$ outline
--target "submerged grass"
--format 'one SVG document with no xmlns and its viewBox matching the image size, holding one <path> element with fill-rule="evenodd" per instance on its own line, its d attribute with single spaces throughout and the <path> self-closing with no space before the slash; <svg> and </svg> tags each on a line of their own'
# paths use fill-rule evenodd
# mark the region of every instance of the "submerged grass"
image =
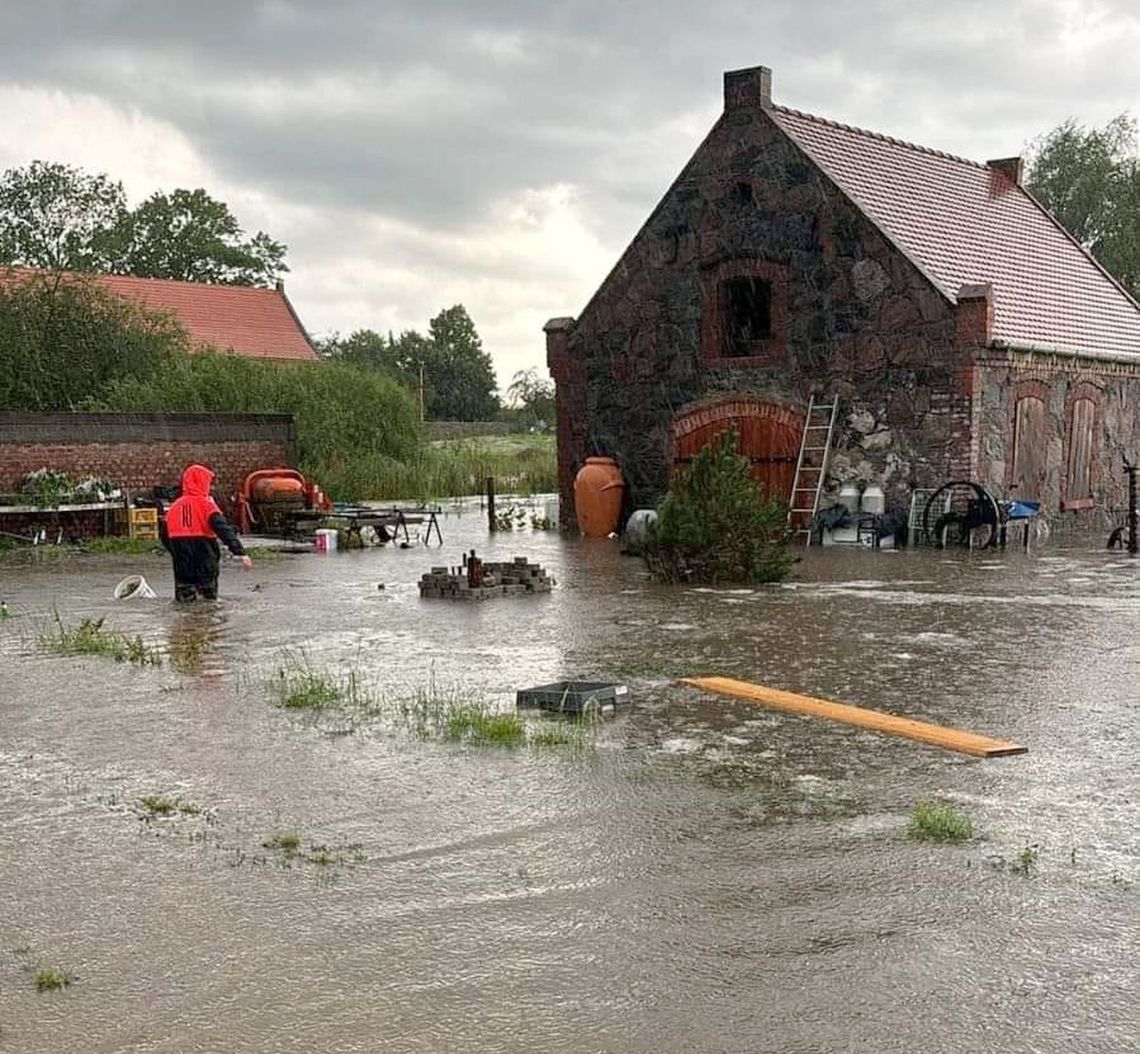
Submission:
<svg viewBox="0 0 1140 1054">
<path fill-rule="evenodd" d="M 493 712 L 479 706 L 469 705 L 453 710 L 446 717 L 446 735 L 448 739 L 476 745 L 494 745 L 510 747 L 518 746 L 526 740 L 526 728 L 517 714 Z"/>
<path fill-rule="evenodd" d="M 148 819 L 160 816 L 168 816 L 176 814 L 191 816 L 201 815 L 203 811 L 202 807 L 192 802 L 179 798 L 172 798 L 162 795 L 149 795 L 139 799 L 138 804 Z"/>
<path fill-rule="evenodd" d="M 921 801 L 917 804 L 908 831 L 909 836 L 917 840 L 929 840 L 947 842 L 962 842 L 970 839 L 973 834 L 973 824 L 968 816 L 949 805 Z"/>
<path fill-rule="evenodd" d="M 70 986 L 75 980 L 75 976 L 68 971 L 56 968 L 44 968 L 36 971 L 33 978 L 38 992 L 61 990 Z"/>
<path fill-rule="evenodd" d="M 442 440 L 427 444 L 409 459 L 402 461 L 377 456 L 358 458 L 338 464 L 314 464 L 307 467 L 329 493 L 351 493 L 359 498 L 378 500 L 409 498 L 425 500 L 464 496 L 484 493 L 487 477 L 494 477 L 502 491 L 508 489 L 521 494 L 548 493 L 557 490 L 557 460 L 553 435 L 527 434 L 462 440 Z"/>
<path fill-rule="evenodd" d="M 376 723 L 422 740 L 443 740 L 472 746 L 533 747 L 537 749 L 570 748 L 579 751 L 593 745 L 600 721 L 597 715 L 542 720 L 536 724 L 524 720 L 513 708 L 505 710 L 478 690 L 458 685 L 441 687 L 432 679 L 407 691 L 385 692 L 371 687 L 355 670 L 338 676 L 315 667 L 303 653 L 285 656 L 270 683 L 270 690 L 278 705 L 287 710 L 310 713 L 313 720 L 329 735 L 353 734 L 359 727 Z"/>
<path fill-rule="evenodd" d="M 161 665 L 161 654 L 155 649 L 148 647 L 138 635 L 132 637 L 102 628 L 104 619 L 84 619 L 75 627 L 65 627 L 57 612 L 54 616 L 54 626 L 40 634 L 40 645 L 43 650 L 63 656 L 95 655 L 110 658 L 117 662 L 128 662 L 141 665 Z"/>
</svg>

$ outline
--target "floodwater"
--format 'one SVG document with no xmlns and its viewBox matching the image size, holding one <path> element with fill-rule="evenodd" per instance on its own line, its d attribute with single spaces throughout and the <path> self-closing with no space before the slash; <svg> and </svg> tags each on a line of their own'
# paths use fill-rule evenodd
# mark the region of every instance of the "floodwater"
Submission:
<svg viewBox="0 0 1140 1054">
<path fill-rule="evenodd" d="M 163 559 L 82 558 L 0 571 L 0 594 L 16 616 L 0 622 L 0 1047 L 4 1052 L 781 1052 L 1013 1052 L 1119 1054 L 1140 1049 L 1140 844 L 1137 802 L 1140 563 L 1075 541 L 1029 554 L 811 551 L 787 584 L 755 590 L 659 588 L 616 545 L 530 531 L 488 538 L 480 515 L 445 518 L 443 547 L 294 556 L 225 574 L 219 604 L 176 611 Z M 629 684 L 634 705 L 602 725 L 588 747 L 477 747 L 417 736 L 383 713 L 348 723 L 276 707 L 266 682 L 284 662 L 354 674 L 393 700 L 420 688 L 479 690 L 510 710 L 515 689 L 567 677 L 614 678 Z M 783 716 L 673 684 L 675 676 L 718 673 L 1013 739 L 1028 746 L 1028 755 L 983 761 L 811 719 Z M 466 605 L 418 598 L 418 575 L 474 546 L 488 559 L 526 554 L 559 580 L 553 594 Z M 189 672 L 40 654 L 35 638 L 54 607 L 66 625 L 94 617 L 167 650 L 205 639 L 200 668 Z M 952 802 L 974 820 L 975 839 L 959 846 L 915 841 L 905 835 L 914 803 L 924 799 Z M 112 602 L 114 582 L 137 569 L 164 595 L 156 601 Z M 180 799 L 203 810 L 147 819 L 138 801 L 149 794 Z M 37 992 L 33 975 L 50 966 L 75 975 L 68 990 Z M 300 855 L 263 846 L 285 830 L 298 832 Z"/>
</svg>

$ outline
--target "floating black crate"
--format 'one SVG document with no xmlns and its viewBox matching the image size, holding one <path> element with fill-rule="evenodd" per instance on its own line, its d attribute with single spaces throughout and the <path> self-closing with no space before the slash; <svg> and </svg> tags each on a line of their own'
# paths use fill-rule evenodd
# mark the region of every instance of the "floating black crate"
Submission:
<svg viewBox="0 0 1140 1054">
<path fill-rule="evenodd" d="M 615 710 L 618 706 L 630 703 L 628 686 L 604 682 L 580 681 L 563 681 L 558 683 L 517 690 L 516 705 L 522 707 L 534 707 L 552 711 L 579 714 L 596 707 L 600 711 Z"/>
</svg>

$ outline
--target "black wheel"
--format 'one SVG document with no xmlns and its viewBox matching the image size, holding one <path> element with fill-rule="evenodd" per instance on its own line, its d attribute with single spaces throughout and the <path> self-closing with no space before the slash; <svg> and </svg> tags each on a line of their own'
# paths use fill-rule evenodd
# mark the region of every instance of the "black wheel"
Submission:
<svg viewBox="0 0 1140 1054">
<path fill-rule="evenodd" d="M 982 528 L 989 528 L 983 541 L 975 548 L 993 548 L 999 543 L 1002 512 L 996 500 L 985 488 L 970 480 L 956 480 L 944 484 L 932 493 L 926 504 L 923 515 L 923 534 L 929 543 L 938 548 L 943 548 L 943 528 L 953 528 L 957 544 L 968 545 L 975 531 L 980 535 Z M 937 509 L 938 518 L 931 523 Z"/>
<path fill-rule="evenodd" d="M 1123 549 L 1127 547 L 1129 540 L 1129 529 L 1125 526 L 1119 526 L 1113 530 L 1108 539 L 1107 544 L 1107 548 L 1111 550 L 1118 549 Z"/>
</svg>

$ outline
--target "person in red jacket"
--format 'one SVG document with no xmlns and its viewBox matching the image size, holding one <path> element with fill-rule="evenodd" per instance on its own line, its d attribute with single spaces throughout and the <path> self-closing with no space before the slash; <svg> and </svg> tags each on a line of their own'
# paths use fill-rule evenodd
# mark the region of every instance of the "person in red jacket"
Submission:
<svg viewBox="0 0 1140 1054">
<path fill-rule="evenodd" d="M 173 502 L 160 523 L 160 539 L 172 556 L 175 585 L 175 600 L 187 603 L 198 598 L 216 599 L 220 555 L 219 538 L 233 555 L 241 558 L 246 571 L 252 563 L 233 527 L 225 518 L 210 492 L 215 474 L 203 465 L 189 464 L 182 474 L 180 497 Z"/>
</svg>

